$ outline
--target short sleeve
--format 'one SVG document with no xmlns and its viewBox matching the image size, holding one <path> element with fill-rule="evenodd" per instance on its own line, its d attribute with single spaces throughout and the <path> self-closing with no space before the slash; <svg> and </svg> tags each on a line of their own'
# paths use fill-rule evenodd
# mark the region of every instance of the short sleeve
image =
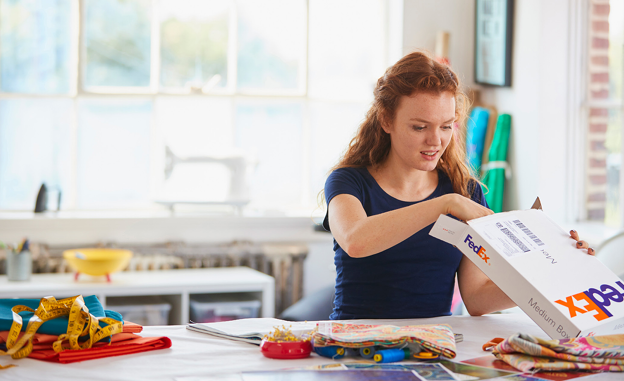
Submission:
<svg viewBox="0 0 624 381">
<path fill-rule="evenodd" d="M 350 194 L 359 199 L 361 203 L 364 204 L 363 180 L 361 176 L 355 168 L 341 168 L 332 172 L 326 181 L 324 190 L 327 207 L 334 197 L 341 194 Z M 323 226 L 325 230 L 330 231 L 328 219 L 329 210 L 328 210 L 323 221 Z"/>
</svg>

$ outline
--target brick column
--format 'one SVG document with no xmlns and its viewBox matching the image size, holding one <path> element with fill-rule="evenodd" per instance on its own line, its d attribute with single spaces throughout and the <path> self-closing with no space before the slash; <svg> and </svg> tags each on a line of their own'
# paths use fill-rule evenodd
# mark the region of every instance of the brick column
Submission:
<svg viewBox="0 0 624 381">
<path fill-rule="evenodd" d="M 592 220 L 603 221 L 605 216 L 607 181 L 607 171 L 606 164 L 607 150 L 605 145 L 609 111 L 607 108 L 593 106 L 589 108 L 586 153 L 586 161 L 587 176 L 586 183 L 586 195 L 587 219 Z M 588 62 L 588 94 L 587 98 L 591 104 L 597 101 L 604 100 L 609 97 L 609 60 L 608 56 L 609 40 L 609 17 L 610 9 L 609 0 L 590 0 L 588 48 L 589 57 Z"/>
</svg>

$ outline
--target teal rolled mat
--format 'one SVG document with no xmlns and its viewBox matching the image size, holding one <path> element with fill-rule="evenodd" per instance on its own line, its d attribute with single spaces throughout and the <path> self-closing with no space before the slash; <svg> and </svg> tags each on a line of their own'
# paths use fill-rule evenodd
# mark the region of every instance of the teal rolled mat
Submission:
<svg viewBox="0 0 624 381">
<path fill-rule="evenodd" d="M 487 165 L 495 167 L 485 172 L 482 181 L 487 188 L 485 196 L 487 202 L 490 208 L 496 213 L 502 212 L 504 188 L 505 182 L 505 173 L 506 169 L 503 167 L 496 168 L 496 163 L 501 163 L 506 162 L 507 158 L 510 132 L 511 122 L 511 116 L 508 114 L 501 114 L 498 118 L 496 128 L 488 156 L 489 164 Z"/>
<path fill-rule="evenodd" d="M 34 310 L 37 309 L 40 303 L 40 299 L 0 299 L 0 331 L 6 331 L 10 330 L 13 320 L 13 316 L 11 310 L 15 305 L 24 305 Z M 123 322 L 121 314 L 115 311 L 105 310 L 98 299 L 95 295 L 82 297 L 90 313 L 97 317 L 109 317 Z M 68 316 L 63 316 L 50 320 L 42 324 L 37 333 L 56 335 L 66 333 L 69 319 Z M 24 311 L 20 313 L 23 320 L 22 332 L 26 330 L 29 320 L 34 315 L 32 312 Z M 103 327 L 109 324 L 99 321 L 100 327 Z"/>
</svg>

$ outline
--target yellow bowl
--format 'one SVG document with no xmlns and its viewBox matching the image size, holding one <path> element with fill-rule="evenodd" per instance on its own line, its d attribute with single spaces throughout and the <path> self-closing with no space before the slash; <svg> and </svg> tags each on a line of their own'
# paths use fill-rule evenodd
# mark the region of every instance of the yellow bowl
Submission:
<svg viewBox="0 0 624 381">
<path fill-rule="evenodd" d="M 92 248 L 81 248 L 79 249 L 67 250 L 63 252 L 63 256 L 70 266 L 79 273 L 82 273 L 94 276 L 98 276 L 107 275 L 124 269 L 128 264 L 132 256 L 132 251 L 120 249 Z"/>
</svg>

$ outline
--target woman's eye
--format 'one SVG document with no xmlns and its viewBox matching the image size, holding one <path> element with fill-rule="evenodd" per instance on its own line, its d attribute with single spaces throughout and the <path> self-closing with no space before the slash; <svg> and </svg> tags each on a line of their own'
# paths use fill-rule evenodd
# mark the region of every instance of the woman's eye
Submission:
<svg viewBox="0 0 624 381">
<path fill-rule="evenodd" d="M 425 129 L 427 127 L 423 126 L 413 126 L 413 129 L 416 131 L 421 131 Z"/>
<path fill-rule="evenodd" d="M 452 126 L 448 125 L 450 126 L 442 126 L 442 129 L 447 130 L 451 130 L 452 128 Z"/>
</svg>

